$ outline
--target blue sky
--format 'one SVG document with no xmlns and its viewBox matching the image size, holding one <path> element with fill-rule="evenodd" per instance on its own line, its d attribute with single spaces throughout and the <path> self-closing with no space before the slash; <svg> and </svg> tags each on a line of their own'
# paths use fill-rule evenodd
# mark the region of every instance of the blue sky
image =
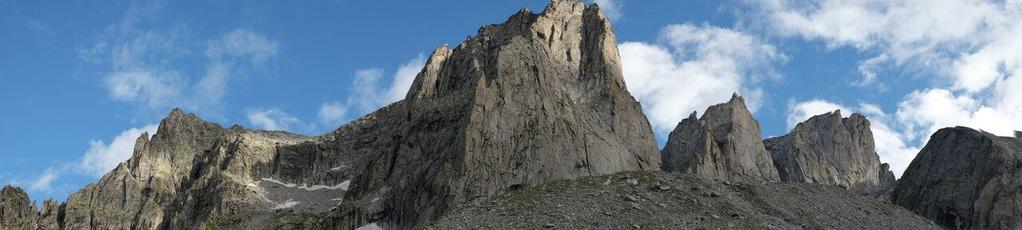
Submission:
<svg viewBox="0 0 1022 230">
<path fill-rule="evenodd" d="M 500 23 L 522 7 L 540 11 L 548 1 L 366 1 L 350 0 L 286 2 L 269 1 L 77 1 L 65 3 L 0 1 L 0 128 L 0 182 L 26 186 L 34 200 L 53 196 L 61 200 L 128 157 L 135 138 L 143 132 L 153 132 L 158 121 L 176 106 L 224 125 L 241 124 L 247 127 L 284 130 L 311 135 L 321 134 L 400 97 L 430 51 L 441 44 L 457 44 L 485 24 Z M 720 1 L 626 0 L 597 0 L 611 18 L 619 40 L 627 86 L 643 105 L 661 143 L 674 124 L 690 113 L 724 101 L 735 91 L 746 97 L 762 126 L 764 137 L 781 135 L 809 116 L 837 109 L 862 113 L 872 120 L 878 154 L 899 174 L 935 129 L 964 124 L 1005 136 L 1022 127 L 1022 70 L 1022 0 L 868 0 L 858 1 L 732 0 Z"/>
</svg>

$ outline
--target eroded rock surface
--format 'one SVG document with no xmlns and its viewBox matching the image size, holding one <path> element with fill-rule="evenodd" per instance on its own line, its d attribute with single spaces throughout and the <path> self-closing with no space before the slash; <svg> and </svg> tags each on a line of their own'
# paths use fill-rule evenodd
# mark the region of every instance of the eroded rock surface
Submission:
<svg viewBox="0 0 1022 230">
<path fill-rule="evenodd" d="M 355 150 L 369 153 L 363 173 L 356 177 L 341 212 L 341 227 L 350 228 L 374 223 L 380 226 L 406 228 L 438 218 L 459 203 L 536 185 L 549 181 L 635 170 L 659 170 L 660 162 L 651 129 L 637 102 L 625 89 L 616 43 L 609 22 L 595 5 L 586 6 L 582 1 L 555 0 L 539 14 L 523 10 L 512 16 L 505 23 L 482 27 L 476 36 L 453 48 L 443 46 L 434 51 L 404 100 L 374 115 L 382 120 L 379 137 L 374 145 Z"/>
<path fill-rule="evenodd" d="M 8 185 L 0 189 L 0 229 L 34 229 L 36 222 L 36 209 L 25 192 L 20 188 Z"/>
<path fill-rule="evenodd" d="M 836 185 L 860 192 L 877 192 L 886 188 L 893 183 L 894 176 L 889 169 L 882 169 L 882 165 L 877 154 L 869 121 L 861 114 L 853 114 L 843 119 L 840 110 L 815 116 L 799 124 L 787 135 L 768 139 L 764 141 L 766 147 L 771 153 L 772 159 L 783 181 Z"/>
<path fill-rule="evenodd" d="M 893 202 L 926 217 L 947 228 L 966 229 L 1022 229 L 1022 139 L 1011 137 L 1002 137 L 964 127 L 943 128 L 931 136 L 929 141 L 908 167 L 898 183 L 891 197 Z"/>
<path fill-rule="evenodd" d="M 703 116 L 697 119 L 695 112 L 681 122 L 670 135 L 667 143 L 662 151 L 664 171 L 673 171 L 691 173 L 710 179 L 718 179 L 730 181 L 745 180 L 749 179 L 771 181 L 779 181 L 778 174 L 769 155 L 760 139 L 761 135 L 759 123 L 752 116 L 746 106 L 743 98 L 736 94 L 727 102 L 709 107 Z"/>
</svg>

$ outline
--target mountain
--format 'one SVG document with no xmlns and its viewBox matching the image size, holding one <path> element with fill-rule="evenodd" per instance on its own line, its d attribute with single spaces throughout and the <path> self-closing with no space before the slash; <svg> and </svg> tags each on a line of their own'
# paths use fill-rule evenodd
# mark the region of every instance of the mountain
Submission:
<svg viewBox="0 0 1022 230">
<path fill-rule="evenodd" d="M 372 115 L 381 118 L 377 142 L 358 151 L 370 152 L 368 158 L 345 198 L 345 205 L 337 211 L 337 225 L 346 228 L 372 224 L 389 227 L 406 228 L 438 218 L 460 203 L 558 180 L 636 170 L 659 170 L 660 163 L 651 128 L 639 104 L 625 89 L 615 38 L 608 20 L 597 6 L 571 0 L 553 0 L 540 14 L 521 10 L 503 23 L 482 27 L 477 35 L 452 48 L 442 46 L 432 53 L 423 70 L 417 76 L 405 99 Z"/>
<path fill-rule="evenodd" d="M 763 143 L 769 151 L 782 181 L 812 183 L 835 185 L 861 192 L 874 192 L 882 190 L 893 183 L 893 175 L 888 169 L 882 168 L 875 146 L 869 120 L 859 114 L 853 114 L 843 119 L 840 110 L 818 115 L 796 125 L 788 135 L 766 139 Z"/>
<path fill-rule="evenodd" d="M 485 26 L 458 46 L 437 48 L 415 78 L 405 98 L 320 136 L 305 136 L 284 132 L 247 129 L 238 125 L 224 127 L 178 109 L 171 110 L 155 133 L 138 136 L 131 157 L 90 185 L 70 195 L 65 203 L 49 200 L 37 209 L 22 189 L 8 186 L 0 190 L 0 229 L 289 229 L 538 228 L 536 221 L 560 219 L 570 224 L 544 223 L 543 227 L 597 228 L 601 226 L 683 228 L 843 228 L 866 227 L 933 228 L 931 224 L 901 208 L 841 188 L 883 187 L 896 182 L 885 165 L 876 160 L 868 121 L 857 115 L 842 120 L 839 113 L 818 116 L 798 126 L 790 135 L 762 142 L 759 126 L 738 94 L 726 103 L 711 106 L 700 119 L 694 113 L 677 126 L 663 150 L 658 150 L 649 124 L 639 104 L 626 90 L 613 29 L 597 5 L 575 0 L 554 0 L 540 13 L 521 10 L 503 23 Z M 1019 140 L 976 133 L 937 134 L 892 193 L 894 202 L 947 225 L 948 213 L 966 226 L 1018 227 Z M 782 180 L 821 183 L 776 183 Z"/>
<path fill-rule="evenodd" d="M 960 229 L 1022 229 L 1022 140 L 1018 137 L 1001 137 L 985 132 L 964 127 L 943 128 L 932 135 L 928 142 L 905 171 L 891 195 L 892 202 L 926 217 L 947 228 Z"/>
<path fill-rule="evenodd" d="M 667 143 L 662 151 L 664 171 L 673 171 L 691 173 L 710 179 L 718 179 L 732 181 L 750 179 L 770 181 L 779 181 L 778 173 L 774 166 L 769 154 L 760 140 L 761 135 L 759 123 L 752 116 L 746 106 L 743 98 L 736 94 L 727 102 L 709 107 L 704 115 L 697 119 L 695 111 L 685 119 L 670 133 Z"/>
<path fill-rule="evenodd" d="M 553 181 L 628 171 L 659 170 L 660 161 L 650 126 L 637 101 L 625 90 L 616 43 L 609 22 L 597 6 L 577 1 L 555 0 L 540 14 L 522 10 L 502 24 L 486 26 L 458 47 L 441 46 L 432 54 L 422 71 L 418 74 L 406 98 L 367 115 L 328 134 L 314 137 L 248 129 L 238 126 L 226 128 L 175 108 L 161 123 L 155 135 L 143 134 L 137 140 L 132 157 L 94 183 L 71 195 L 59 210 L 58 227 L 66 229 L 296 228 L 353 228 L 366 225 L 393 228 L 409 228 L 438 218 L 460 203 Z M 35 217 L 21 217 L 36 212 L 20 206 L 12 209 L 25 214 L 11 220 L 31 222 Z"/>
<path fill-rule="evenodd" d="M 0 192 L 0 225 L 3 229 L 12 228 L 30 228 L 36 224 L 36 211 L 27 194 L 23 189 L 7 185 Z"/>
</svg>

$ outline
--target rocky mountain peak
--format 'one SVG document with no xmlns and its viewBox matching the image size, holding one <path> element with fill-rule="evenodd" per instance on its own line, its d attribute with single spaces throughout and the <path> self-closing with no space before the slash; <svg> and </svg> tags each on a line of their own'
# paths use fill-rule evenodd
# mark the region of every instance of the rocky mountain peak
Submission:
<svg viewBox="0 0 1022 230">
<path fill-rule="evenodd" d="M 18 187 L 7 185 L 0 189 L 0 229 L 32 229 L 35 222 L 35 207 L 31 202 L 26 192 Z"/>
<path fill-rule="evenodd" d="M 1022 198 L 1022 140 L 1011 137 L 1002 137 L 966 127 L 942 128 L 932 135 L 927 143 L 908 167 L 897 184 L 891 196 L 892 203 L 902 206 L 932 220 L 938 224 L 950 229 L 1022 229 L 1022 207 L 1019 202 Z"/>
<path fill-rule="evenodd" d="M 869 122 L 864 116 L 854 113 L 847 118 L 843 118 L 840 109 L 827 113 L 814 116 L 799 124 L 787 135 L 771 138 L 764 141 L 766 148 L 770 151 L 775 165 L 783 181 L 814 183 L 836 185 L 862 192 L 874 192 L 889 184 L 880 176 L 886 176 L 890 171 L 883 172 L 875 146 Z"/>
<path fill-rule="evenodd" d="M 768 152 L 759 140 L 761 135 L 759 123 L 752 116 L 748 110 L 742 97 L 734 94 L 728 102 L 710 106 L 703 115 L 697 121 L 695 112 L 681 122 L 670 135 L 667 143 L 662 151 L 663 163 L 663 170 L 687 172 L 713 179 L 732 180 L 740 180 L 751 179 L 773 181 L 778 180 L 778 176 Z"/>
<path fill-rule="evenodd" d="M 345 201 L 346 228 L 372 222 L 387 223 L 402 228 L 437 218 L 457 204 L 551 181 L 634 170 L 658 170 L 660 163 L 651 129 L 636 100 L 625 90 L 616 43 L 608 21 L 594 5 L 587 6 L 581 1 L 555 0 L 538 15 L 523 9 L 503 23 L 482 27 L 477 34 L 454 48 L 442 46 L 436 49 L 414 81 L 405 100 L 373 113 L 375 120 L 366 130 L 374 130 L 378 147 L 362 146 L 355 152 L 367 152 L 372 162 L 364 165 L 365 173 L 356 177 Z"/>
<path fill-rule="evenodd" d="M 1018 138 L 1022 139 L 1022 131 L 1015 131 L 1014 134 L 1015 137 Z"/>
</svg>

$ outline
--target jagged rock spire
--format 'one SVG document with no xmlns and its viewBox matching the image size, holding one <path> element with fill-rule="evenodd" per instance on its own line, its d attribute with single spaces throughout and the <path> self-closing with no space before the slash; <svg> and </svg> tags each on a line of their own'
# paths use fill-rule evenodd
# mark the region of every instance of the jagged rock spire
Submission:
<svg viewBox="0 0 1022 230">
<path fill-rule="evenodd" d="M 634 170 L 658 170 L 660 162 L 650 126 L 637 102 L 625 88 L 615 39 L 609 23 L 597 7 L 573 0 L 554 0 L 540 14 L 521 10 L 503 23 L 481 27 L 477 34 L 453 48 L 441 46 L 433 52 L 403 101 L 372 115 L 379 119 L 395 119 L 380 122 L 390 124 L 379 145 L 385 149 L 368 151 L 375 153 L 365 173 L 354 180 L 344 208 L 348 212 L 340 228 L 353 228 L 372 222 L 393 224 L 396 228 L 407 228 L 440 216 L 456 204 L 480 197 L 492 196 L 508 190 L 528 187 L 548 181 Z M 374 198 L 380 198 L 381 205 L 371 205 Z"/>
<path fill-rule="evenodd" d="M 775 169 L 767 151 L 759 140 L 761 134 L 759 124 L 752 116 L 746 106 L 743 98 L 735 93 L 728 102 L 709 107 L 701 118 L 697 119 L 695 111 L 685 119 L 671 132 L 667 143 L 662 151 L 664 161 L 663 170 L 668 171 L 677 171 L 691 173 L 708 178 L 734 181 L 751 179 L 756 180 L 778 181 L 778 175 Z"/>
</svg>

